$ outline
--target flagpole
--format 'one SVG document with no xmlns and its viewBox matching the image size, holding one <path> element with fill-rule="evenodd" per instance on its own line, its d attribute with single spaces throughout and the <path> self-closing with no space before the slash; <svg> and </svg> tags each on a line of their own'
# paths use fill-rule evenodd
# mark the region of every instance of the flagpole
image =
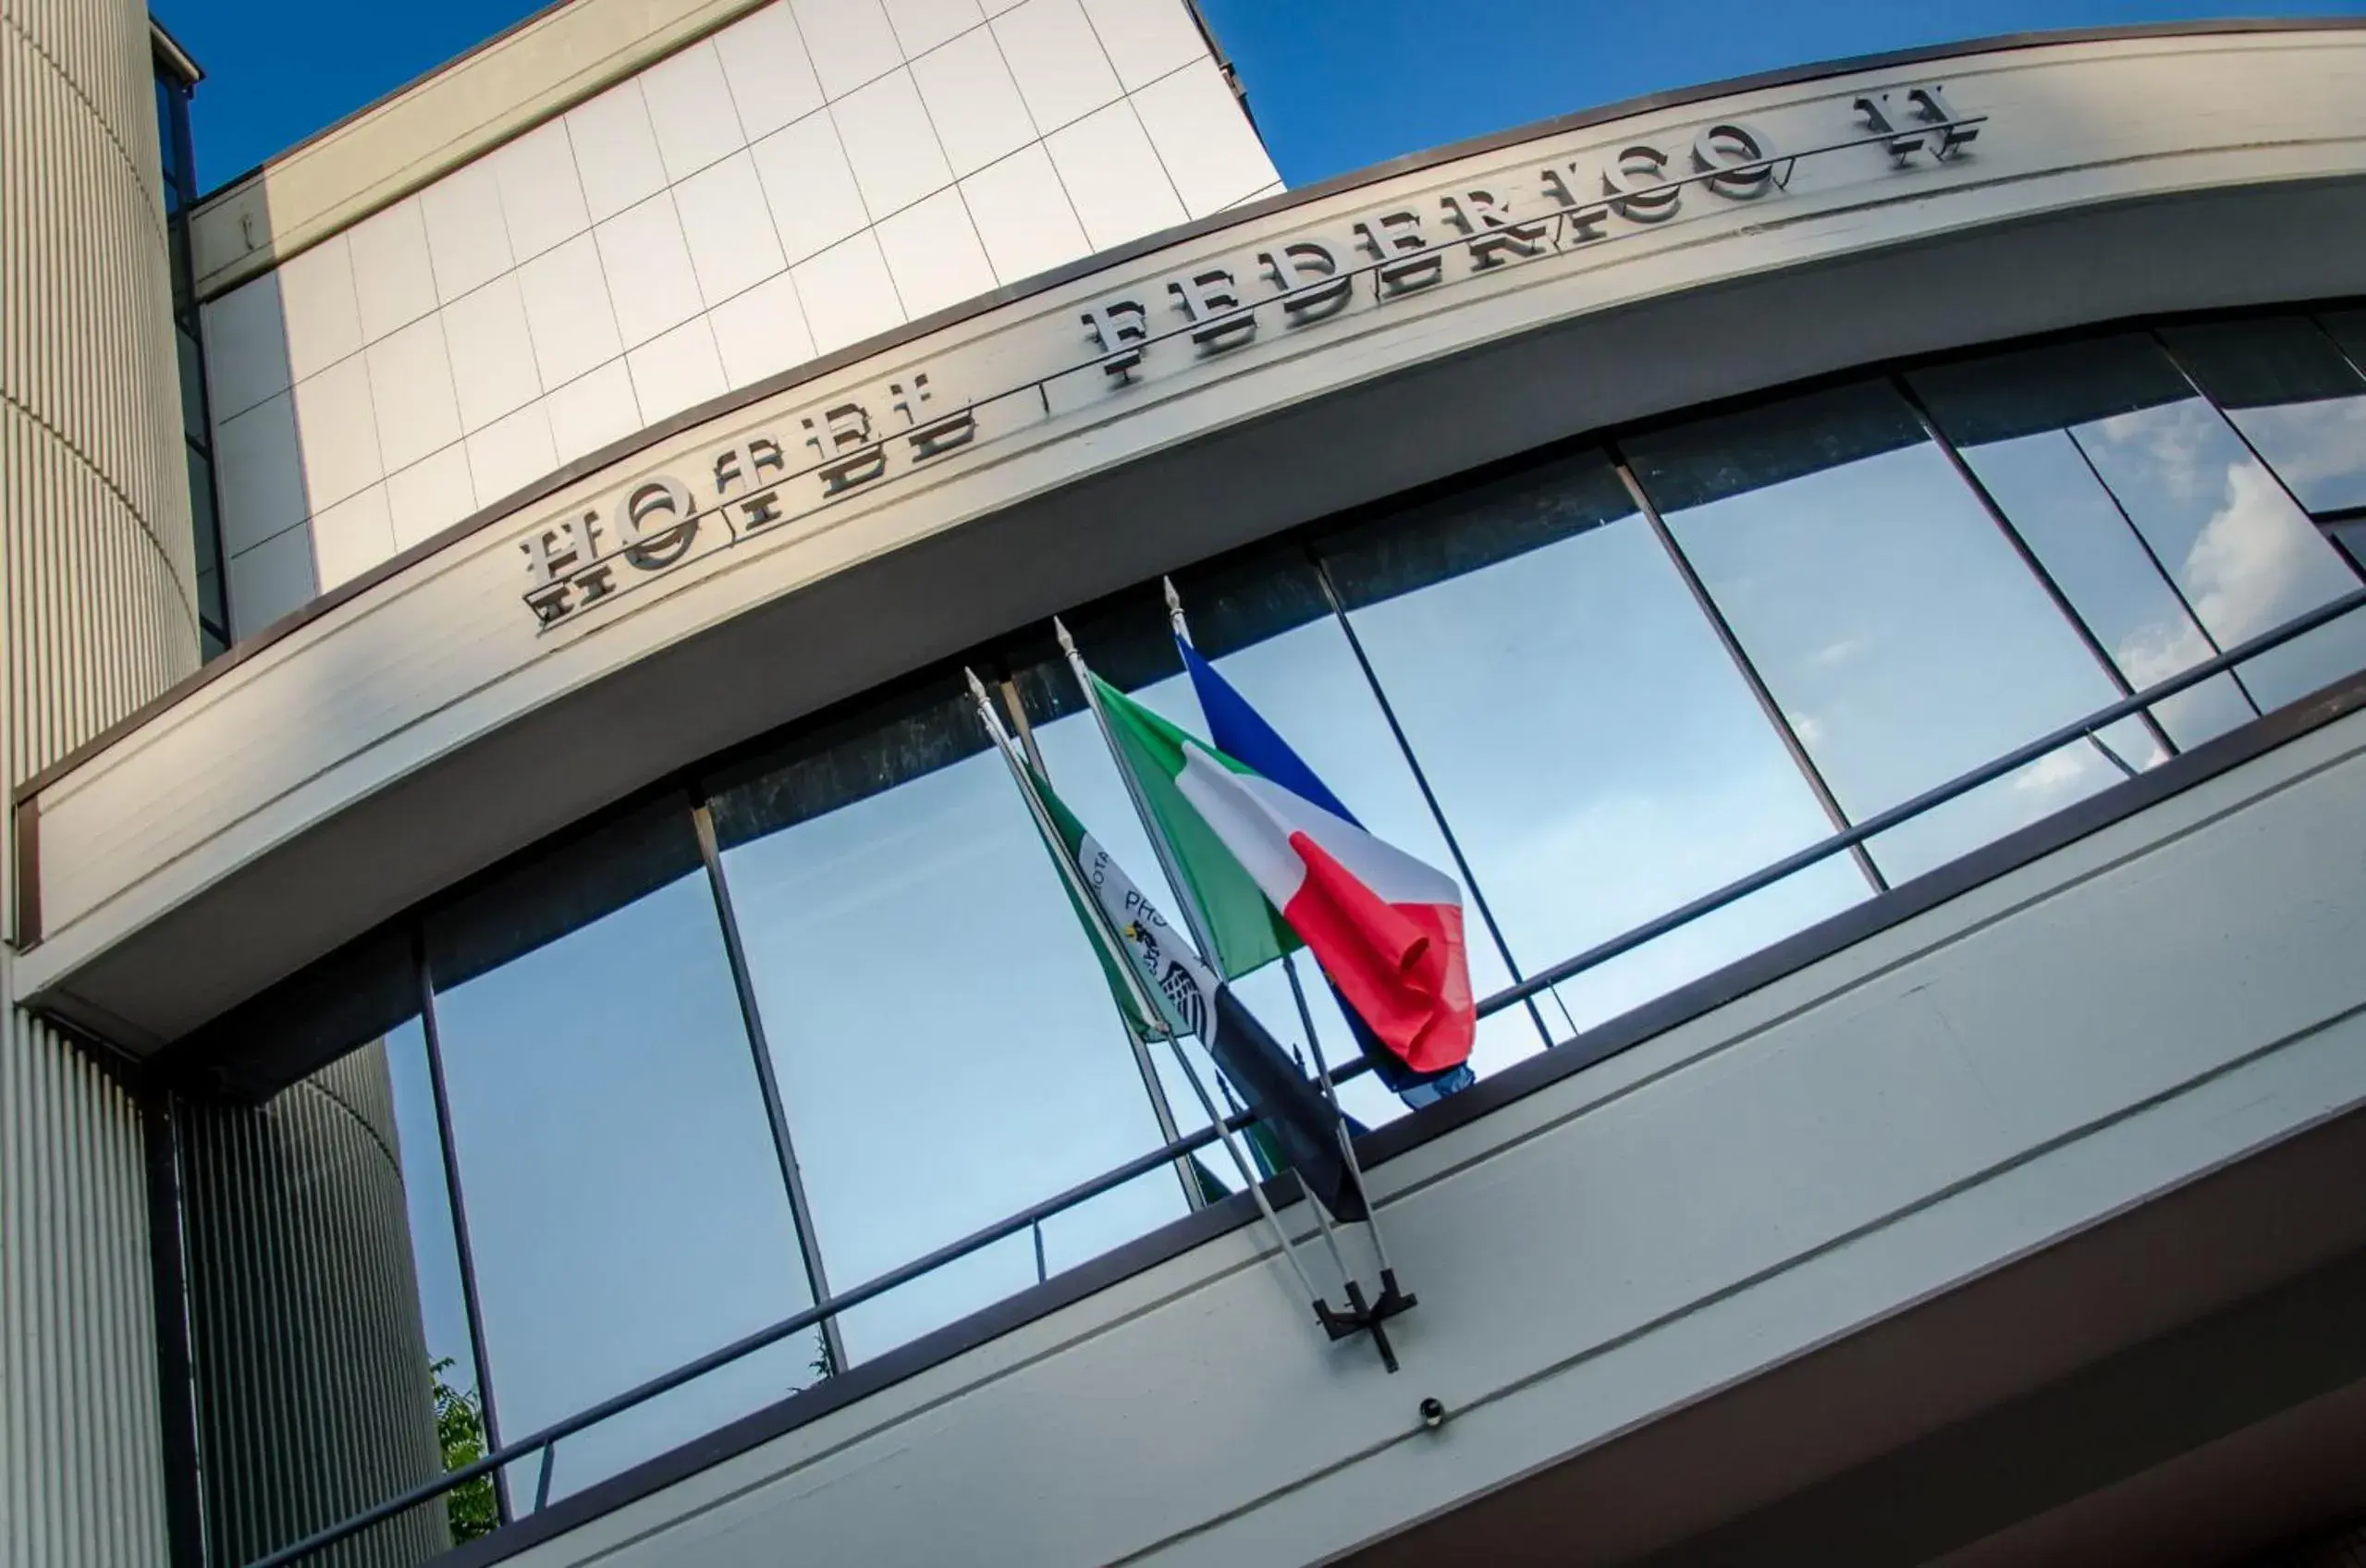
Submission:
<svg viewBox="0 0 2366 1568">
<path fill-rule="evenodd" d="M 1191 643 L 1195 649 L 1195 641 L 1192 638 L 1179 593 L 1170 576 L 1162 576 L 1161 582 L 1172 633 L 1179 641 Z"/>
<path fill-rule="evenodd" d="M 1367 1183 L 1363 1172 L 1300 977 L 1296 974 L 1293 954 L 1284 953 L 1281 961 L 1317 1066 L 1318 1081 L 1335 1114 L 1338 1139 L 1347 1169 L 1365 1202 L 1367 1227 L 1370 1235 L 1381 1278 L 1383 1303 L 1400 1293 Z M 1179 593 L 1170 577 L 1161 577 L 1171 632 L 1179 642 L 1195 646 Z"/>
<path fill-rule="evenodd" d="M 1180 864 L 1118 743 L 1087 665 L 1061 619 L 1052 619 L 1056 639 L 1085 697 L 1113 765 L 1118 773 L 1196 948 L 1222 980 L 1222 957 L 1213 941 L 1208 919 L 1190 886 L 1181 875 Z M 1321 1202 L 1309 1189 L 1306 1194 L 1323 1226 L 1324 1235 L 1344 1281 L 1354 1279 L 1339 1251 Z M 1170 605 L 1175 602 L 1169 583 Z"/>
<path fill-rule="evenodd" d="M 1345 1288 L 1353 1290 L 1355 1275 L 1348 1265 L 1338 1240 L 1333 1221 L 1321 1199 L 1308 1188 L 1306 1194 L 1328 1253 Z M 1219 1072 L 1218 1080 L 1228 1107 L 1238 1103 L 1238 1096 Z M 1340 1114 L 1334 1100 L 1330 1106 L 1335 1118 Z M 1363 1194 L 1359 1177 L 1356 1183 L 1358 1194 Z"/>
<path fill-rule="evenodd" d="M 1213 1125 L 1217 1128 L 1244 1183 L 1253 1196 L 1263 1218 L 1280 1242 L 1285 1256 L 1308 1295 L 1318 1322 L 1330 1332 L 1331 1317 L 1327 1302 L 1316 1287 L 1264 1193 L 1262 1184 L 1237 1145 L 1227 1116 L 1215 1103 L 1184 1050 L 1180 1037 L 1170 1031 L 1166 1037 L 1171 1052 Z M 1294 1170 L 1302 1194 L 1328 1235 L 1329 1228 L 1321 1202 L 1302 1174 Z M 1332 1249 L 1351 1306 L 1357 1306 L 1357 1288 L 1333 1243 Z"/>
<path fill-rule="evenodd" d="M 1134 771 L 1119 748 L 1087 667 L 1063 622 L 1055 616 L 1053 622 L 1056 638 L 1087 702 L 1109 753 L 1197 948 L 1221 979 L 1221 960 L 1193 891 L 1181 875 L 1179 864 L 1161 827 L 1149 809 Z M 1306 1194 L 1326 1245 L 1345 1288 L 1353 1290 L 1355 1277 L 1340 1248 L 1331 1220 L 1321 1200 L 1308 1188 Z M 1167 586 L 1171 614 L 1180 618 L 1171 582 Z M 1361 1193 L 1361 1175 L 1355 1172 L 1351 1155 L 1348 1166 Z M 1335 1095 L 1330 1103 L 1335 1115 L 1338 1109 Z"/>
<path fill-rule="evenodd" d="M 1009 737 L 992 705 L 990 693 L 974 672 L 965 670 L 980 716 L 1011 775 L 1056 862 L 1064 868 L 1068 863 L 1058 834 L 1052 828 L 1023 771 L 1021 762 L 1011 754 Z M 1128 1042 L 1163 1142 L 1172 1144 L 1182 1136 L 1147 1047 L 1130 1026 L 1126 1028 Z M 1189 1208 L 1205 1207 L 1205 1197 L 1191 1168 L 1188 1155 L 1174 1161 Z M 1153 1027 L 1163 1022 L 1154 1005 L 1144 1016 Z M 1122 961 L 1117 965 L 1126 973 L 1130 981 L 1136 978 Z M 1091 903 L 1088 892 L 1081 901 Z"/>
<path fill-rule="evenodd" d="M 1097 693 L 1091 672 L 1063 623 L 1057 616 L 1053 619 L 1054 634 L 1084 694 L 1109 753 L 1196 947 L 1221 978 L 1225 978 L 1221 955 L 1211 938 L 1205 913 L 1199 909 L 1194 891 L 1182 876 L 1177 860 L 1116 740 L 1113 729 Z"/>
<path fill-rule="evenodd" d="M 1316 1027 L 1300 977 L 1296 974 L 1292 955 L 1285 955 L 1281 961 L 1315 1060 L 1319 1082 L 1337 1119 L 1337 1137 L 1348 1170 L 1365 1201 L 1367 1225 L 1381 1277 L 1384 1297 L 1396 1289 L 1393 1271 L 1377 1219 L 1373 1202 Z"/>
<path fill-rule="evenodd" d="M 1158 1076 L 1147 1045 L 1134 1039 L 1131 1045 L 1162 1137 L 1171 1144 L 1182 1135 L 1162 1080 Z M 1048 780 L 1050 769 L 1037 746 L 1016 686 L 1007 678 L 999 683 L 1015 733 L 1012 737 L 1027 763 Z M 1206 1197 L 1188 1156 L 1177 1162 L 1190 1208 L 1205 1207 Z M 999 726 L 1004 709 L 993 712 L 993 721 Z"/>
<path fill-rule="evenodd" d="M 1199 908 L 1194 890 L 1182 876 L 1179 862 L 1121 748 L 1096 689 L 1092 674 L 1063 622 L 1057 616 L 1052 619 L 1056 637 L 1093 716 L 1102 739 L 1196 947 L 1223 979 L 1222 958 L 1214 942 L 1206 913 Z M 1180 606 L 1170 580 L 1166 584 L 1171 621 L 1180 624 Z M 1352 1279 L 1342 1259 L 1339 1260 L 1343 1279 Z M 1288 954 L 1281 956 L 1286 968 Z"/>
<path fill-rule="evenodd" d="M 1171 1050 L 1209 1117 L 1242 1181 L 1279 1243 L 1285 1261 L 1301 1284 L 1319 1321 L 1329 1328 L 1329 1310 L 1275 1212 L 1225 1116 L 1217 1110 L 1173 1031 L 1164 1026 L 1164 1020 L 1094 891 L 1085 884 L 1081 870 L 1065 851 L 1043 804 L 1012 751 L 1013 744 L 995 711 L 985 687 L 974 672 L 965 670 L 980 716 L 1047 841 L 1073 899 L 1085 909 L 1115 969 L 1123 974 L 1135 1006 L 1147 1023 L 1162 1027 Z M 1319 1203 L 1302 1177 L 1299 1184 L 1310 1203 L 1319 1209 Z"/>
</svg>

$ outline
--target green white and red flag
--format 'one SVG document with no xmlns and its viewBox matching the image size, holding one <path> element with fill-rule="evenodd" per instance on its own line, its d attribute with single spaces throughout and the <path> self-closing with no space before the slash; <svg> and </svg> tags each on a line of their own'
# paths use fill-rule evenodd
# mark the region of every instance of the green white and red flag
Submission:
<svg viewBox="0 0 2366 1568">
<path fill-rule="evenodd" d="M 1259 1120 L 1249 1131 L 1260 1163 L 1293 1170 L 1330 1213 L 1342 1220 L 1366 1218 L 1365 1199 L 1342 1150 L 1340 1113 L 1316 1089 L 1256 1017 L 1068 807 L 1039 772 L 1013 760 L 1013 771 L 1022 789 L 1032 794 L 1048 849 L 1069 863 L 1063 880 L 1099 956 L 1111 991 L 1131 1027 L 1145 1040 L 1169 1035 L 1195 1035 L 1223 1076 Z M 1138 978 L 1132 983 L 1114 967 L 1122 962 Z M 1155 1007 L 1158 1017 L 1146 1016 L 1142 998 Z"/>
<path fill-rule="evenodd" d="M 1244 876 L 1316 957 L 1337 991 L 1387 1048 L 1418 1072 L 1438 1072 L 1466 1060 L 1477 1035 L 1460 888 L 1452 876 L 1379 839 L 1311 790 L 1302 793 L 1198 740 L 1095 675 L 1089 677 L 1114 743 L 1192 892 L 1226 887 Z M 1209 924 L 1208 939 L 1228 973 L 1238 973 L 1221 955 L 1272 946 L 1266 913 L 1235 900 L 1199 903 Z"/>
</svg>

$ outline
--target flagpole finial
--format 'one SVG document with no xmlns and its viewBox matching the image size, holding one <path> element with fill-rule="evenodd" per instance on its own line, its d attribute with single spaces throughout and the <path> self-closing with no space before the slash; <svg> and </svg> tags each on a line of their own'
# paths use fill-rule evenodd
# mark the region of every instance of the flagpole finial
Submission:
<svg viewBox="0 0 2366 1568">
<path fill-rule="evenodd" d="M 1076 645 L 1060 618 L 1055 616 L 1052 619 L 1056 639 L 1064 655 L 1073 661 L 1077 655 Z"/>
<path fill-rule="evenodd" d="M 982 705 L 988 704 L 990 701 L 988 691 L 982 680 L 972 668 L 964 667 L 964 673 L 971 692 L 975 701 Z"/>
<path fill-rule="evenodd" d="M 1180 594 L 1170 576 L 1162 578 L 1162 586 L 1173 633 L 1179 639 L 1187 643 L 1191 640 Z"/>
</svg>

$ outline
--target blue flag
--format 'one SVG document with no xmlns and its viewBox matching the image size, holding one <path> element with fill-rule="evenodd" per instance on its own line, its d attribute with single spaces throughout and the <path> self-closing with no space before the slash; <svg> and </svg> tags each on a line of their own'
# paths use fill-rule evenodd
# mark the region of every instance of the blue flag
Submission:
<svg viewBox="0 0 2366 1568">
<path fill-rule="evenodd" d="M 1177 637 L 1177 644 L 1217 750 L 1244 764 L 1268 779 L 1358 827 L 1364 826 L 1246 700 L 1187 643 Z"/>
</svg>

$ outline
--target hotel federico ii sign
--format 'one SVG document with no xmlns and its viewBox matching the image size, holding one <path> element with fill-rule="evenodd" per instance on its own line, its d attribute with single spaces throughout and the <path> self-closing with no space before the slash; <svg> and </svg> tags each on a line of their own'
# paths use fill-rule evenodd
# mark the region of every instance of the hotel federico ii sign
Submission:
<svg viewBox="0 0 2366 1568">
<path fill-rule="evenodd" d="M 574 623 L 691 561 L 732 548 L 795 537 L 799 522 L 966 451 L 1095 404 L 1143 381 L 1465 280 L 1583 251 L 1695 214 L 1776 198 L 1808 184 L 1834 186 L 1962 158 L 1986 117 L 1959 114 L 1935 82 L 1857 95 L 1825 140 L 1784 144 L 1771 131 L 1781 107 L 1748 121 L 1719 118 L 1684 136 L 1613 141 L 1584 157 L 1538 160 L 1454 179 L 1453 183 L 1173 275 L 1141 281 L 1019 328 L 1043 368 L 1027 374 L 1013 354 L 1001 376 L 988 365 L 932 365 L 789 412 L 695 459 L 623 484 L 594 504 L 547 521 L 519 542 L 528 582 L 522 600 L 542 629 Z M 1817 180 L 1803 166 L 1830 170 L 1852 157 L 1864 161 Z M 1828 114 L 1840 99 L 1801 106 Z"/>
</svg>

